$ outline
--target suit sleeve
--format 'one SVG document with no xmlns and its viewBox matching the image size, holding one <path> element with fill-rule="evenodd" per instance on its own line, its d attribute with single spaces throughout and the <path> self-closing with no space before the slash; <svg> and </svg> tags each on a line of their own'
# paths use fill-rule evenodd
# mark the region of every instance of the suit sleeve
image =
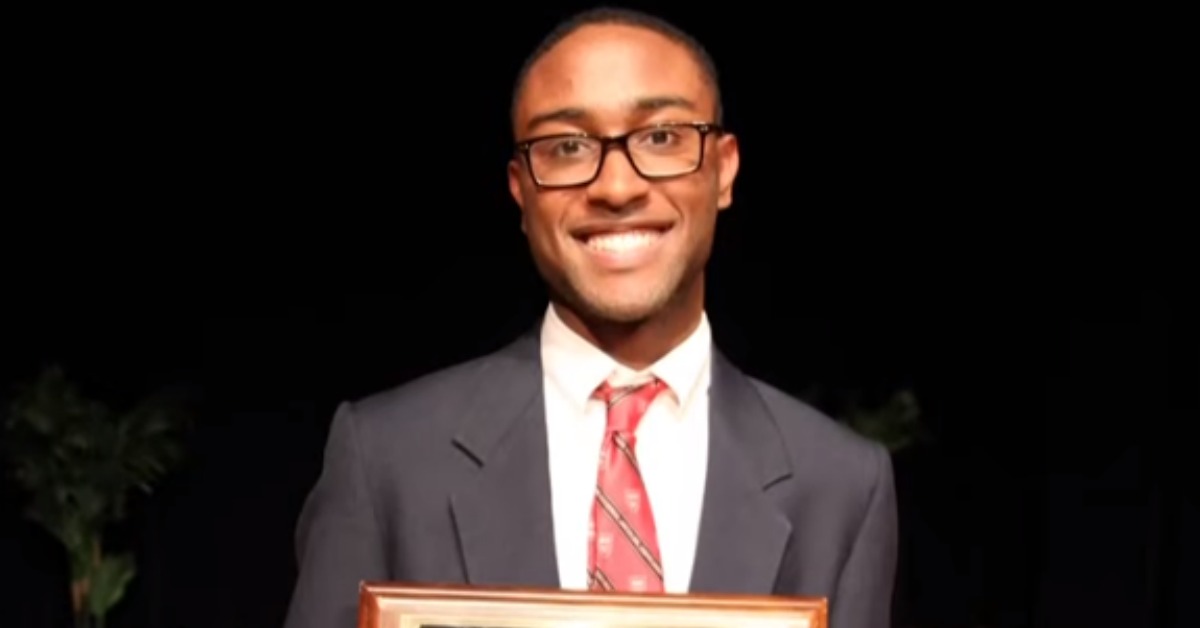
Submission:
<svg viewBox="0 0 1200 628">
<path fill-rule="evenodd" d="M 881 446 L 876 446 L 873 458 L 875 470 L 871 496 L 850 554 L 839 578 L 836 592 L 831 601 L 830 626 L 834 628 L 886 628 L 891 626 L 891 613 L 897 558 L 898 530 L 896 496 L 890 453 Z"/>
<path fill-rule="evenodd" d="M 359 585 L 362 580 L 386 580 L 386 566 L 383 557 L 381 531 L 372 502 L 368 479 L 365 475 L 356 422 L 351 405 L 343 403 L 335 414 L 326 445 L 322 472 L 306 501 L 299 518 L 296 534 L 298 574 L 284 628 L 355 628 L 357 624 Z"/>
</svg>

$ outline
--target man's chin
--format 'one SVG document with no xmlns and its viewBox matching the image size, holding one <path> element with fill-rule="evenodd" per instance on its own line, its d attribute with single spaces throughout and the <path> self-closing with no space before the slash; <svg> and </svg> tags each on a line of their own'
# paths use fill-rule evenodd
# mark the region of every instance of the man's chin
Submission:
<svg viewBox="0 0 1200 628">
<path fill-rule="evenodd" d="M 598 323 L 617 325 L 634 325 L 642 323 L 649 319 L 655 314 L 656 310 L 642 306 L 603 304 L 597 305 L 593 304 L 587 310 L 588 318 Z"/>
<path fill-rule="evenodd" d="M 580 307 L 582 316 L 601 323 L 624 324 L 637 324 L 653 317 L 664 309 L 667 301 L 661 294 L 647 295 L 637 298 L 630 298 L 627 293 L 623 295 L 619 294 L 592 295 L 584 294 L 577 299 L 577 303 Z"/>
<path fill-rule="evenodd" d="M 573 272 L 560 276 L 556 284 L 558 293 L 570 308 L 581 318 L 593 323 L 636 324 L 658 316 L 668 308 L 682 286 L 680 279 L 675 273 L 649 272 L 630 273 L 618 275 L 593 273 L 580 267 Z"/>
</svg>

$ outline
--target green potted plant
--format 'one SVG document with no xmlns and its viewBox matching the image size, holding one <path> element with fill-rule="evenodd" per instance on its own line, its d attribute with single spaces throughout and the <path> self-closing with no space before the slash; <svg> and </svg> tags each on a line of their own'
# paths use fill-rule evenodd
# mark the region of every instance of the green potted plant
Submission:
<svg viewBox="0 0 1200 628">
<path fill-rule="evenodd" d="M 121 600 L 136 571 L 134 555 L 114 552 L 105 546 L 105 533 L 111 526 L 125 519 L 127 500 L 135 489 L 148 493 L 181 456 L 180 431 L 185 417 L 176 406 L 151 397 L 125 412 L 115 411 L 99 401 L 88 397 L 64 375 L 62 368 L 50 367 L 16 393 L 5 418 L 5 449 L 16 481 L 29 495 L 27 514 L 62 543 L 69 557 L 71 574 L 71 598 L 77 628 L 102 628 L 111 609 Z"/>
<path fill-rule="evenodd" d="M 883 403 L 872 405 L 853 399 L 849 402 L 840 419 L 860 434 L 884 444 L 892 453 L 907 448 L 918 441 L 928 437 L 921 423 L 921 410 L 915 393 L 909 389 L 901 389 L 893 392 Z"/>
<path fill-rule="evenodd" d="M 827 411 L 837 420 L 862 435 L 882 444 L 894 453 L 931 438 L 921 422 L 922 411 L 915 392 L 908 388 L 893 389 L 887 397 L 871 396 L 858 389 L 836 391 L 819 386 L 813 386 L 800 396 L 814 405 Z"/>
</svg>

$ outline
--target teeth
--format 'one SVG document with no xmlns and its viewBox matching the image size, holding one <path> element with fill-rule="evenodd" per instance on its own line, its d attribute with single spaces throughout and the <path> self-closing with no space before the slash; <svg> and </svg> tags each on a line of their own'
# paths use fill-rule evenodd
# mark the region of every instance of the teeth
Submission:
<svg viewBox="0 0 1200 628">
<path fill-rule="evenodd" d="M 632 231 L 616 233 L 596 234 L 587 239 L 587 246 L 596 250 L 608 252 L 624 252 L 648 246 L 661 236 L 657 231 L 648 230 L 644 231 Z"/>
</svg>

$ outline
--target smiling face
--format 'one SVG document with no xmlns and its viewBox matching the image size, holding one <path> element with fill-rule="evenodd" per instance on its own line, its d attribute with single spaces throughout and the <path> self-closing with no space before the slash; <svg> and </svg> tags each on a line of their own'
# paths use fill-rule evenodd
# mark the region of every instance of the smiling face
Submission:
<svg viewBox="0 0 1200 628">
<path fill-rule="evenodd" d="M 601 152 L 596 144 L 570 140 L 531 147 L 528 160 L 519 155 L 508 164 L 509 189 L 522 211 L 522 223 L 535 262 L 554 295 L 581 318 L 618 323 L 640 322 L 674 309 L 698 317 L 703 305 L 703 271 L 710 253 L 718 211 L 729 206 L 738 163 L 737 143 L 733 135 L 695 134 L 693 126 L 635 134 L 628 144 L 635 157 L 616 144 Z M 612 137 L 663 123 L 715 122 L 715 93 L 689 49 L 655 32 L 625 25 L 588 25 L 563 39 L 531 67 L 516 103 L 514 125 L 519 141 L 572 132 Z M 530 172 L 530 160 L 543 184 L 562 174 L 592 174 L 584 162 L 603 157 L 601 168 L 590 182 L 570 187 L 539 187 Z M 693 172 L 669 178 L 649 179 L 640 175 L 634 163 L 650 174 L 699 156 L 703 147 L 703 160 Z"/>
</svg>

